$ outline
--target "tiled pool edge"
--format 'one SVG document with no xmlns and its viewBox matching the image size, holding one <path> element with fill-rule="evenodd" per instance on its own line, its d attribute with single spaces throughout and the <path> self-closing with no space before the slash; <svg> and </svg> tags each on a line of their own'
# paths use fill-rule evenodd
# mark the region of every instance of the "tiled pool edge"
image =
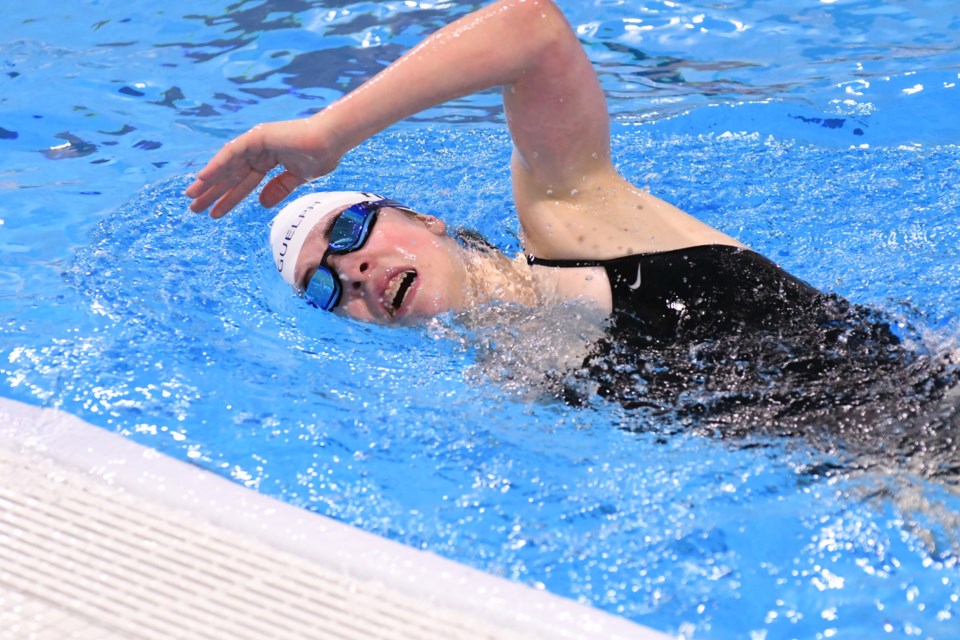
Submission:
<svg viewBox="0 0 960 640">
<path fill-rule="evenodd" d="M 349 589 L 372 592 L 387 600 L 394 593 L 405 606 L 422 606 L 425 616 L 437 615 L 443 620 L 459 617 L 457 637 L 614 638 L 655 639 L 663 635 L 628 621 L 554 595 L 500 579 L 434 555 L 413 549 L 247 490 L 219 476 L 161 454 L 60 411 L 43 409 L 0 397 L 0 449 L 23 468 L 43 468 L 44 478 L 58 468 L 104 490 L 131 497 L 150 507 L 152 519 L 161 511 L 168 514 L 172 523 L 186 516 L 230 534 L 254 540 L 272 549 L 339 575 Z M 0 492 L 15 492 L 17 482 L 12 471 L 0 469 L 0 477 L 13 478 L 12 486 L 0 486 Z M 433 634 L 420 628 L 406 637 L 438 637 L 451 633 L 449 629 Z M 11 509 L 0 493 L 0 521 Z M 4 586 L 5 569 L 0 568 L 0 589 Z M 354 613 L 359 619 L 370 612 L 359 610 Z M 7 544 L 0 531 L 0 545 Z"/>
</svg>

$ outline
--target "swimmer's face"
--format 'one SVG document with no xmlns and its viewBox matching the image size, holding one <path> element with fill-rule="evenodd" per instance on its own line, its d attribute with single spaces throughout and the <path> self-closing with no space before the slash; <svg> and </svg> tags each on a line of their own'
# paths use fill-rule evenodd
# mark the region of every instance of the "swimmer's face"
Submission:
<svg viewBox="0 0 960 640">
<path fill-rule="evenodd" d="M 328 255 L 326 263 L 340 278 L 343 289 L 341 300 L 333 312 L 360 320 L 385 324 L 412 324 L 452 309 L 461 309 L 464 302 L 463 286 L 465 273 L 459 244 L 447 235 L 445 224 L 437 218 L 420 214 L 412 215 L 391 207 L 383 207 L 380 211 L 365 244 L 360 249 L 348 253 Z M 299 288 L 304 289 L 322 259 L 328 244 L 327 228 L 331 219 L 348 207 L 344 206 L 333 211 L 316 224 L 308 236 L 298 259 L 294 275 Z"/>
</svg>

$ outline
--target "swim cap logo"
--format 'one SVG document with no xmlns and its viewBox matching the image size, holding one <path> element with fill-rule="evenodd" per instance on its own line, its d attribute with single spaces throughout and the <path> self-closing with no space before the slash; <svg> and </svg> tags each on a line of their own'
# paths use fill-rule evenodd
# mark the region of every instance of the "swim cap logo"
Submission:
<svg viewBox="0 0 960 640">
<path fill-rule="evenodd" d="M 313 209 L 316 205 L 310 205 L 299 213 L 296 219 L 289 226 L 285 235 L 278 254 L 277 266 L 278 272 L 282 272 L 285 264 L 285 257 L 289 246 L 289 242 L 293 239 L 303 220 L 307 213 Z"/>
</svg>

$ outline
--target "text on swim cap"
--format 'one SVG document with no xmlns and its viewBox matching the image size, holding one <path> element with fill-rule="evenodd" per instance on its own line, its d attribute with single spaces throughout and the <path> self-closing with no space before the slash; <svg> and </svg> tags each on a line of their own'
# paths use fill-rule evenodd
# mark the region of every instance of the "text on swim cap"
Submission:
<svg viewBox="0 0 960 640">
<path fill-rule="evenodd" d="M 278 255 L 277 266 L 278 272 L 282 272 L 285 264 L 284 258 L 288 249 L 288 243 L 292 239 L 307 213 L 315 206 L 311 205 L 306 208 L 298 214 L 297 218 L 290 224 L 285 235 Z"/>
</svg>

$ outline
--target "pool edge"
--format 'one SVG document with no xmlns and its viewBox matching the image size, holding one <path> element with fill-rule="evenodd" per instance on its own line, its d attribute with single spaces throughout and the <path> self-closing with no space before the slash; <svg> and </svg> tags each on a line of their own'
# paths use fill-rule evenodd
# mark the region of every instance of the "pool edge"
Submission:
<svg viewBox="0 0 960 640">
<path fill-rule="evenodd" d="M 654 639 L 668 637 L 632 622 L 555 595 L 502 579 L 441 557 L 394 542 L 254 492 L 213 473 L 169 457 L 58 410 L 37 407 L 0 397 L 0 447 L 22 464 L 35 466 L 39 461 L 81 474 L 89 481 L 108 490 L 143 500 L 145 504 L 169 511 L 173 517 L 184 512 L 214 527 L 247 537 L 335 573 L 363 588 L 369 584 L 411 598 L 437 611 L 482 622 L 486 629 L 477 628 L 475 637 L 488 637 L 490 627 L 525 637 L 552 638 L 621 638 Z M 5 503 L 0 499 L 0 517 Z"/>
</svg>

